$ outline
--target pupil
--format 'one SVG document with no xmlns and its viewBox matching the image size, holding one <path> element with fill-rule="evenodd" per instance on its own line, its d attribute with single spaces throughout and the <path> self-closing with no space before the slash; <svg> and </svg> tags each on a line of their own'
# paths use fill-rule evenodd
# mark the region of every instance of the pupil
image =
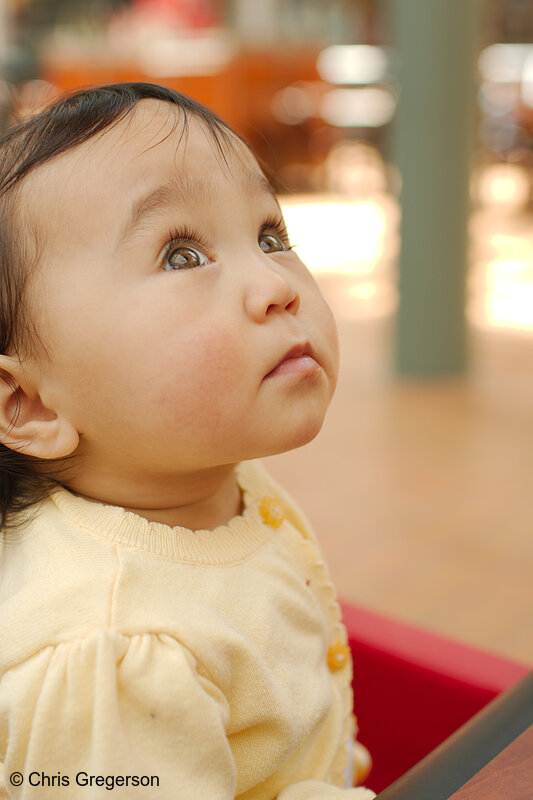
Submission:
<svg viewBox="0 0 533 800">
<path fill-rule="evenodd" d="M 177 266 L 181 267 L 186 266 L 196 265 L 198 261 L 196 255 L 193 251 L 181 248 L 183 249 L 173 251 L 169 259 L 172 266 Z"/>
<path fill-rule="evenodd" d="M 261 245 L 263 251 L 267 252 L 276 249 L 281 249 L 278 240 L 272 235 L 269 234 L 264 236 Z"/>
</svg>

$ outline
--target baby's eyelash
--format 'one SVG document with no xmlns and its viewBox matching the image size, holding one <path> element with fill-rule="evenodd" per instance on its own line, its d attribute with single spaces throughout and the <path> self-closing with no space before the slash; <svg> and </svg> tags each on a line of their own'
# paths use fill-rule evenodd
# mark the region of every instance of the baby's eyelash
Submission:
<svg viewBox="0 0 533 800">
<path fill-rule="evenodd" d="M 204 238 L 195 230 L 186 224 L 169 231 L 167 235 L 167 243 L 164 248 L 163 259 L 167 258 L 175 247 L 181 244 L 185 244 L 192 245 L 200 249 L 207 255 L 209 255 L 209 248 Z M 287 227 L 281 215 L 273 215 L 266 218 L 261 227 L 260 234 L 270 231 L 275 231 L 279 236 L 287 251 L 292 250 L 294 246 L 290 242 Z"/>
<path fill-rule="evenodd" d="M 291 245 L 286 224 L 281 216 L 271 216 L 266 219 L 261 227 L 260 233 L 263 233 L 267 231 L 275 231 L 283 242 L 287 250 L 292 250 L 295 245 Z"/>
<path fill-rule="evenodd" d="M 203 251 L 208 255 L 209 251 L 207 244 L 201 235 L 196 231 L 187 225 L 183 225 L 178 228 L 175 228 L 169 231 L 167 237 L 167 243 L 165 247 L 163 255 L 165 258 L 169 256 L 173 248 L 180 244 L 184 243 L 195 246 Z"/>
</svg>

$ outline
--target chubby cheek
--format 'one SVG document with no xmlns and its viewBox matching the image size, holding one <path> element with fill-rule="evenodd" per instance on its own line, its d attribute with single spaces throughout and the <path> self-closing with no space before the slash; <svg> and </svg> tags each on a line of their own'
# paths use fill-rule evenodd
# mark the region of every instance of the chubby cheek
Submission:
<svg viewBox="0 0 533 800">
<path fill-rule="evenodd" d="M 212 325 L 182 333 L 179 342 L 172 348 L 165 350 L 165 357 L 159 360 L 159 368 L 153 374 L 153 406 L 159 410 L 158 416 L 162 425 L 185 439 L 204 440 L 212 444 L 212 437 L 222 438 L 234 428 L 240 409 L 244 408 L 246 392 L 250 390 L 250 384 L 246 382 L 247 369 L 244 344 L 237 331 L 226 325 Z"/>
</svg>

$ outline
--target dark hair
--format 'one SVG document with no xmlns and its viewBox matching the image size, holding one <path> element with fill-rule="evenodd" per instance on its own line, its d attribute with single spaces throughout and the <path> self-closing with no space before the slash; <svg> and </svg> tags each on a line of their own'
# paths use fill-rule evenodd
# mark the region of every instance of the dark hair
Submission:
<svg viewBox="0 0 533 800">
<path fill-rule="evenodd" d="M 79 145 L 116 124 L 132 113 L 141 99 L 155 99 L 178 107 L 185 134 L 189 116 L 199 119 L 211 134 L 222 157 L 226 159 L 223 145 L 240 138 L 227 124 L 211 111 L 193 99 L 166 87 L 147 83 L 120 83 L 105 86 L 83 89 L 63 96 L 35 116 L 13 125 L 0 139 L 0 354 L 19 355 L 45 351 L 31 320 L 25 301 L 25 290 L 33 267 L 28 248 L 28 235 L 22 225 L 22 212 L 18 201 L 21 182 L 32 170 Z M 68 459 L 44 460 L 29 456 L 0 444 L 0 513 L 21 511 L 46 498 L 57 483 L 59 465 L 68 466 Z M 0 370 L 0 379 L 10 383 L 10 376 Z M 36 239 L 39 233 L 30 227 L 30 231 Z"/>
</svg>

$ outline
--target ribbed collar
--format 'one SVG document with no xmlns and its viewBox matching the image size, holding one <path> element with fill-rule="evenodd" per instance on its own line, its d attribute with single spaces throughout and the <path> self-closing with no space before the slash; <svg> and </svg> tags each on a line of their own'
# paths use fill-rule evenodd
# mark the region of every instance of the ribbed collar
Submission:
<svg viewBox="0 0 533 800">
<path fill-rule="evenodd" d="M 237 482 L 242 491 L 244 509 L 241 515 L 233 517 L 227 524 L 219 526 L 212 530 L 192 530 L 178 526 L 171 527 L 162 523 L 152 522 L 124 508 L 100 503 L 75 495 L 62 487 L 58 488 L 50 498 L 60 512 L 72 523 L 87 534 L 118 544 L 146 551 L 170 560 L 193 564 L 218 565 L 240 562 L 275 534 L 275 529 L 264 522 L 258 507 L 262 498 L 267 492 L 263 477 L 263 469 L 255 462 L 243 462 L 236 467 Z"/>
</svg>

